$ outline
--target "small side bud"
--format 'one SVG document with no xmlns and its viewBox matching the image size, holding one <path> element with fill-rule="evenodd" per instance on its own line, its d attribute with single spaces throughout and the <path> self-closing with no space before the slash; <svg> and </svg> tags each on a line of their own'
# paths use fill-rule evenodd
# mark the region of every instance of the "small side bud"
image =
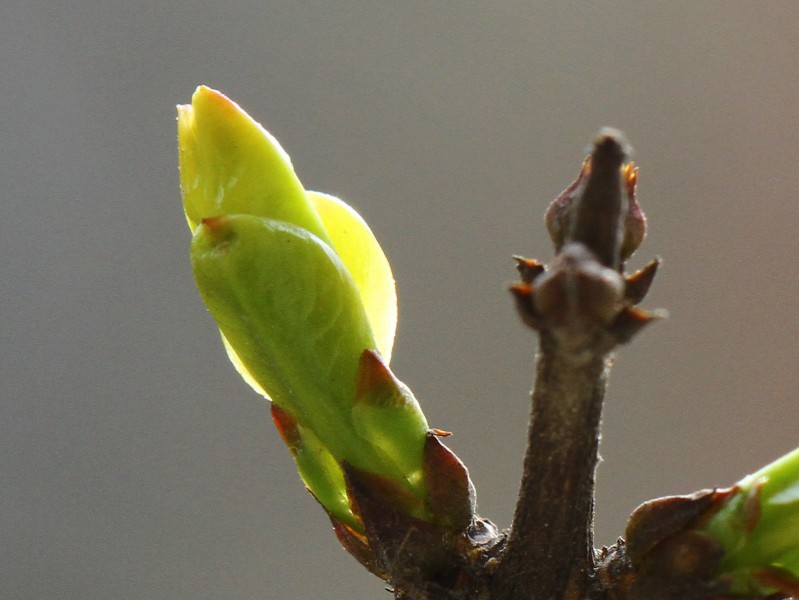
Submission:
<svg viewBox="0 0 799 600">
<path fill-rule="evenodd" d="M 623 166 L 623 175 L 627 200 L 626 212 L 623 225 L 624 233 L 620 252 L 622 261 L 629 259 L 645 239 L 647 219 L 636 198 L 638 170 L 632 161 Z"/>
<path fill-rule="evenodd" d="M 555 248 L 556 253 L 560 251 L 567 240 L 572 228 L 574 205 L 583 189 L 591 168 L 591 158 L 589 155 L 583 162 L 580 172 L 577 177 L 555 200 L 551 202 L 545 214 L 545 223 Z"/>
<path fill-rule="evenodd" d="M 703 490 L 689 495 L 664 497 L 648 501 L 637 507 L 628 520 L 625 535 L 628 555 L 634 563 L 640 563 L 655 547 L 666 539 L 684 530 L 706 512 L 720 498 L 720 492 L 713 490 Z"/>
<path fill-rule="evenodd" d="M 627 343 L 645 327 L 654 321 L 665 318 L 668 313 L 662 309 L 651 312 L 635 307 L 625 307 L 619 314 L 607 331 L 616 339 L 619 344 Z"/>
<path fill-rule="evenodd" d="M 476 510 L 476 493 L 466 468 L 456 455 L 451 451 L 431 432 L 427 436 L 424 453 L 424 478 L 429 494 L 429 501 L 434 520 L 443 529 L 454 533 L 463 531 L 474 521 Z"/>
<path fill-rule="evenodd" d="M 536 278 L 545 271 L 545 266 L 537 260 L 524 258 L 519 256 L 513 256 L 517 263 L 517 269 L 522 279 L 523 283 L 530 284 Z"/>
<path fill-rule="evenodd" d="M 632 305 L 638 304 L 644 299 L 648 292 L 661 263 L 661 259 L 657 258 L 649 263 L 643 268 L 630 275 L 625 277 L 625 299 Z"/>
</svg>

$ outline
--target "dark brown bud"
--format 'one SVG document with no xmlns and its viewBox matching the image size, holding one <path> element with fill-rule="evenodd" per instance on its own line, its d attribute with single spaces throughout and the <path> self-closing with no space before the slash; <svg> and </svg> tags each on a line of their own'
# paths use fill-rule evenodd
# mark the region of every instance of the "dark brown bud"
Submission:
<svg viewBox="0 0 799 600">
<path fill-rule="evenodd" d="M 622 308 L 624 296 L 624 281 L 618 272 L 601 264 L 584 245 L 571 242 L 565 246 L 548 271 L 535 280 L 535 307 L 538 314 L 560 326 L 580 325 L 587 321 L 599 325 L 606 325 L 612 322 Z"/>
<path fill-rule="evenodd" d="M 429 503 L 435 521 L 442 529 L 454 533 L 464 531 L 474 520 L 476 508 L 475 490 L 465 466 L 451 450 L 442 443 L 432 431 L 427 437 L 423 457 L 423 473 L 426 486 L 429 492 Z"/>
</svg>

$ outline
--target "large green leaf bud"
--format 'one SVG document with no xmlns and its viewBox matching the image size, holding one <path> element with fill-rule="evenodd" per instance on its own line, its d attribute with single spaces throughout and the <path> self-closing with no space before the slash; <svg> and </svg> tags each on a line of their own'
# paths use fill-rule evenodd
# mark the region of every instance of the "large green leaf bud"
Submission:
<svg viewBox="0 0 799 600">
<path fill-rule="evenodd" d="M 193 235 L 191 247 L 192 266 L 199 291 L 221 332 L 229 357 L 246 381 L 273 403 L 273 417 L 298 466 L 303 481 L 333 518 L 359 536 L 365 530 L 360 516 L 355 513 L 342 466 L 385 483 L 400 510 L 414 519 L 433 520 L 423 466 L 428 425 L 413 395 L 388 369 L 396 323 L 396 294 L 389 264 L 368 226 L 351 207 L 331 196 L 304 190 L 287 155 L 274 138 L 227 97 L 206 87 L 199 87 L 188 105 L 178 107 L 178 132 L 181 184 L 185 214 Z"/>
</svg>

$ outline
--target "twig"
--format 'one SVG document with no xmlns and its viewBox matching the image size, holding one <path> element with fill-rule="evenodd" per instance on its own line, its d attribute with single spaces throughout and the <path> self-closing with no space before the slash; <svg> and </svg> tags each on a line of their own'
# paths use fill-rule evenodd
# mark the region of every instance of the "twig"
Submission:
<svg viewBox="0 0 799 600">
<path fill-rule="evenodd" d="M 631 336 L 628 320 L 632 309 L 624 290 L 622 246 L 630 229 L 627 218 L 634 204 L 634 181 L 629 185 L 630 169 L 624 170 L 627 144 L 619 133 L 605 129 L 595 140 L 593 151 L 576 181 L 552 204 L 546 219 L 559 255 L 547 270 L 534 261 L 520 260 L 523 283 L 512 288 L 524 321 L 540 333 L 536 382 L 532 398 L 531 420 L 520 493 L 507 545 L 494 575 L 501 591 L 495 600 L 509 600 L 586 598 L 593 573 L 593 546 L 592 531 L 594 476 L 598 455 L 599 426 L 605 387 L 614 347 Z M 635 312 L 636 330 L 652 319 Z M 643 215 L 631 225 L 639 228 L 643 238 Z M 629 201 L 624 203 L 625 185 Z"/>
</svg>

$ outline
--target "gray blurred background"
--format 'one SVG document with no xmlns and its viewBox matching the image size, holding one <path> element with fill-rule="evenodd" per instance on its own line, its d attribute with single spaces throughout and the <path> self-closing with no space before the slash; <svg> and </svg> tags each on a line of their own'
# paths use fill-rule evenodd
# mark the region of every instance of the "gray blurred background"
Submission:
<svg viewBox="0 0 799 600">
<path fill-rule="evenodd" d="M 266 409 L 232 369 L 192 281 L 178 187 L 174 104 L 187 102 L 200 82 L 225 91 L 282 140 L 306 186 L 340 195 L 359 209 L 386 248 L 399 285 L 400 316 L 393 370 L 416 391 L 432 425 L 456 432 L 450 444 L 472 470 L 482 514 L 507 527 L 512 514 L 524 446 L 535 337 L 519 324 L 505 285 L 516 278 L 510 255 L 552 256 L 541 216 L 547 204 L 576 176 L 591 136 L 604 124 L 625 130 L 641 167 L 639 194 L 652 228 L 632 267 L 660 254 L 666 262 L 646 306 L 668 308 L 671 316 L 620 351 L 605 412 L 596 519 L 597 544 L 612 544 L 635 505 L 654 496 L 728 484 L 799 444 L 798 300 L 799 6 L 794 2 L 606 3 L 392 2 L 11 2 L 0 6 L 0 196 L 3 208 L 0 223 L 0 598 L 16 600 L 95 599 L 389 599 L 378 581 L 340 549 L 321 510 L 303 489 Z"/>
</svg>

